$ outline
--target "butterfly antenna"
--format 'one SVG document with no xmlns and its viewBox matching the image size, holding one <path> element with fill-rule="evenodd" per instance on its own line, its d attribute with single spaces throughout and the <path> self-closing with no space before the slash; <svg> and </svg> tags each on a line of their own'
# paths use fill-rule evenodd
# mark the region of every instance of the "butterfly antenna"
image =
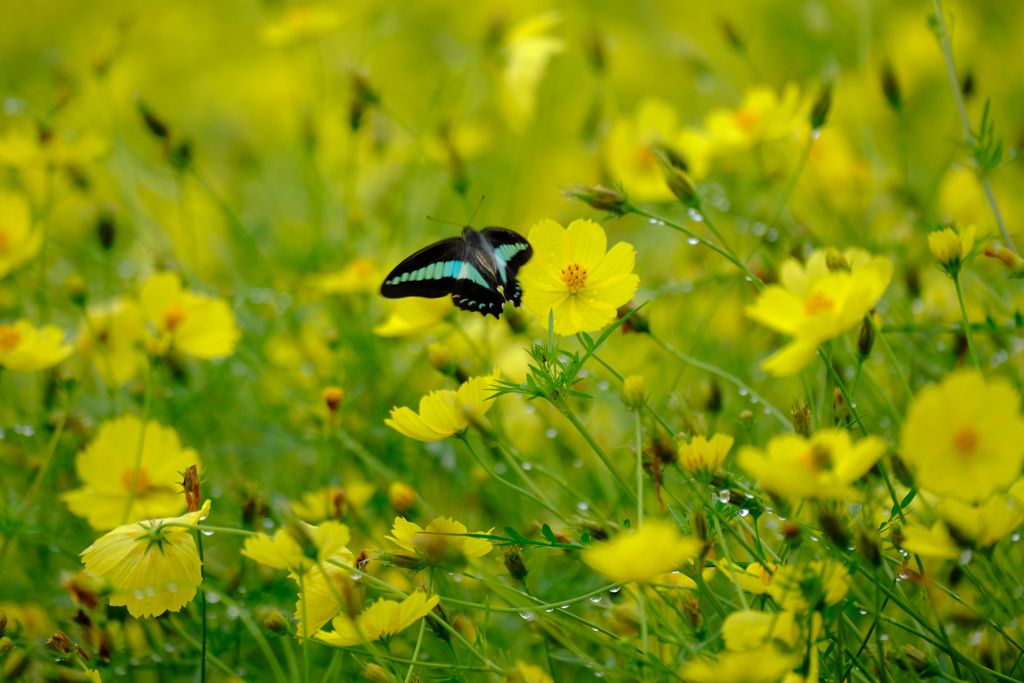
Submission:
<svg viewBox="0 0 1024 683">
<path fill-rule="evenodd" d="M 472 225 L 473 220 L 479 211 L 485 198 L 485 195 L 482 195 L 480 201 L 477 206 L 473 213 L 469 218 L 468 225 Z"/>
<path fill-rule="evenodd" d="M 457 227 L 463 227 L 462 225 L 456 222 L 442 219 L 435 218 L 428 215 L 425 215 L 427 219 L 434 222 L 451 225 Z"/>
</svg>

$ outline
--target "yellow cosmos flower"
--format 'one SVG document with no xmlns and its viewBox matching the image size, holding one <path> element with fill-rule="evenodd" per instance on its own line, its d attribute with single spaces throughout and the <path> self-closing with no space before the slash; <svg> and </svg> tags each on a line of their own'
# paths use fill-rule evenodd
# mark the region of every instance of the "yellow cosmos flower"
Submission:
<svg viewBox="0 0 1024 683">
<path fill-rule="evenodd" d="M 630 199 L 637 201 L 665 202 L 673 200 L 673 195 L 666 184 L 661 163 L 656 153 L 660 150 L 672 150 L 676 145 L 676 139 L 679 135 L 676 110 L 670 105 L 658 99 L 647 99 L 640 103 L 632 117 L 619 119 L 614 125 L 607 139 L 606 158 L 608 166 Z M 691 166 L 687 157 L 687 167 Z"/>
<path fill-rule="evenodd" d="M 921 487 L 939 495 L 949 495 L 970 502 L 981 502 L 994 491 L 1004 489 L 1018 478 L 1024 458 L 1024 420 L 1020 415 L 1020 394 L 1004 379 L 995 379 L 987 382 L 980 372 L 966 369 L 947 376 L 940 385 L 927 387 L 918 392 L 908 410 L 900 439 L 900 453 L 903 460 L 914 468 L 916 481 Z"/>
<path fill-rule="evenodd" d="M 741 105 L 734 110 L 720 109 L 712 112 L 706 117 L 705 127 L 713 141 L 713 145 L 717 154 L 726 154 L 748 150 L 760 143 L 788 136 L 797 136 L 809 125 L 804 114 L 805 105 L 800 96 L 799 87 L 791 82 L 784 89 L 781 97 L 771 88 L 762 86 L 754 88 L 747 92 Z"/>
<path fill-rule="evenodd" d="M 728 615 L 722 625 L 722 633 L 727 649 L 734 651 L 745 651 L 760 647 L 773 640 L 778 640 L 791 647 L 796 644 L 800 631 L 793 612 L 784 611 L 771 613 L 749 610 L 741 610 Z"/>
<path fill-rule="evenodd" d="M 582 560 L 598 573 L 616 582 L 648 582 L 660 574 L 675 570 L 700 553 L 703 544 L 695 539 L 682 536 L 675 525 L 651 519 L 638 531 L 618 534 L 607 542 L 598 543 L 582 552 Z"/>
<path fill-rule="evenodd" d="M 632 273 L 636 257 L 632 245 L 622 242 L 616 244 L 606 254 L 607 240 L 604 228 L 590 220 L 575 220 L 565 229 L 552 220 L 544 220 L 532 227 L 528 237 L 535 255 L 522 269 L 519 276 L 523 289 L 523 304 L 538 316 L 546 329 L 550 311 L 554 312 L 555 333 L 565 335 L 599 330 L 614 321 L 618 308 L 628 302 L 639 286 L 639 276 Z"/>
<path fill-rule="evenodd" d="M 566 45 L 562 39 L 549 35 L 550 31 L 562 21 L 559 12 L 547 12 L 518 23 L 509 30 L 504 43 L 505 66 L 503 73 L 503 88 L 500 92 L 501 109 L 511 127 L 520 133 L 533 120 L 537 99 L 536 93 L 550 58 L 564 51 Z"/>
<path fill-rule="evenodd" d="M 743 447 L 738 456 L 738 465 L 752 476 L 757 478 L 765 489 L 776 494 L 793 498 L 838 498 L 853 501 L 861 499 L 861 493 L 851 485 L 868 471 L 886 450 L 886 443 L 876 436 L 869 436 L 853 444 L 847 430 L 833 428 L 816 431 L 809 439 L 797 434 L 788 434 L 771 438 L 766 452 L 754 447 Z"/>
<path fill-rule="evenodd" d="M 109 385 L 120 386 L 134 378 L 147 360 L 140 348 L 145 332 L 141 309 L 135 302 L 118 297 L 102 304 L 89 307 L 86 313 L 90 323 L 81 325 L 78 335 L 77 349 L 80 356 L 91 359 L 103 380 Z"/>
<path fill-rule="evenodd" d="M 44 231 L 33 229 L 31 210 L 27 199 L 19 193 L 0 189 L 0 280 L 33 258 L 41 249 Z"/>
<path fill-rule="evenodd" d="M 312 5 L 296 5 L 290 7 L 276 20 L 267 24 L 260 32 L 260 37 L 265 44 L 272 47 L 281 47 L 330 35 L 341 23 L 341 18 L 337 11 L 331 7 Z"/>
<path fill-rule="evenodd" d="M 734 443 L 733 437 L 722 434 L 714 434 L 710 440 L 706 437 L 699 435 L 693 437 L 690 443 L 681 445 L 678 450 L 678 464 L 685 470 L 692 473 L 713 473 L 722 465 Z"/>
<path fill-rule="evenodd" d="M 443 321 L 455 308 L 451 297 L 446 297 L 431 299 L 416 297 L 404 298 L 398 301 L 385 321 L 373 327 L 374 334 L 383 337 L 411 336 L 423 333 L 432 329 Z"/>
<path fill-rule="evenodd" d="M 105 535 L 81 553 L 86 569 L 109 582 L 115 589 L 109 600 L 111 606 L 125 606 L 133 617 L 156 617 L 167 611 L 178 611 L 194 598 L 197 588 L 201 582 L 201 563 L 191 530 L 170 523 L 196 524 L 210 513 L 210 503 L 208 499 L 200 510 L 177 517 L 151 520 L 118 527 Z"/>
<path fill-rule="evenodd" d="M 460 560 L 481 557 L 491 552 L 493 544 L 486 539 L 469 537 L 466 526 L 451 518 L 439 517 L 430 522 L 425 529 L 401 517 L 396 517 L 391 534 L 385 537 L 403 549 L 421 558 L 429 565 L 449 564 Z M 476 534 L 490 534 L 494 529 L 486 531 L 477 531 Z"/>
<path fill-rule="evenodd" d="M 553 678 L 546 672 L 544 668 L 536 665 L 530 664 L 521 660 L 516 660 L 515 667 L 503 680 L 509 683 L 554 683 Z"/>
<path fill-rule="evenodd" d="M 492 374 L 471 378 L 461 385 L 457 391 L 441 390 L 430 393 L 421 399 L 418 413 L 407 407 L 394 407 L 391 412 L 391 418 L 384 420 L 386 424 L 405 436 L 426 442 L 443 440 L 467 428 L 472 422 L 480 420 L 493 403 L 491 384 L 500 376 L 496 368 Z"/>
<path fill-rule="evenodd" d="M 925 557 L 943 559 L 954 559 L 960 556 L 963 550 L 950 534 L 948 528 L 942 521 L 934 523 L 931 528 L 915 523 L 907 524 L 901 531 L 903 538 L 901 545 L 904 550 Z"/>
<path fill-rule="evenodd" d="M 0 324 L 0 366 L 14 371 L 35 371 L 53 367 L 68 358 L 73 352 L 73 347 L 64 342 L 64 331 L 50 324 L 38 329 L 26 320 L 19 320 L 12 324 Z"/>
<path fill-rule="evenodd" d="M 173 349 L 185 355 L 200 359 L 211 359 L 229 356 L 233 353 L 240 334 L 227 300 L 185 291 L 177 274 L 164 271 L 152 276 L 143 287 L 140 294 L 141 307 L 145 318 L 156 330 L 157 336 L 152 346 L 152 351 L 161 354 Z"/>
<path fill-rule="evenodd" d="M 314 276 L 311 280 L 311 284 L 320 291 L 326 294 L 367 294 L 377 292 L 384 275 L 377 261 L 371 258 L 362 257 L 352 261 L 336 272 Z"/>
<path fill-rule="evenodd" d="M 340 520 L 345 514 L 359 511 L 372 497 L 378 488 L 372 484 L 360 481 L 347 482 L 344 487 L 332 486 L 315 491 L 302 493 L 300 501 L 291 501 L 292 512 L 298 517 L 307 522 L 313 523 L 328 519 Z"/>
<path fill-rule="evenodd" d="M 801 612 L 819 604 L 833 605 L 839 602 L 849 590 L 849 572 L 841 563 L 830 560 L 816 560 L 799 564 L 781 566 L 776 569 L 769 583 L 767 592 L 780 607 L 786 610 Z"/>
<path fill-rule="evenodd" d="M 718 560 L 716 566 L 730 583 L 737 584 L 745 591 L 756 595 L 767 594 L 773 577 L 780 565 L 776 563 L 751 563 L 744 567 L 732 564 L 723 560 Z"/>
<path fill-rule="evenodd" d="M 346 546 L 351 537 L 348 526 L 335 521 L 328 521 L 316 526 L 299 521 L 276 531 L 273 537 L 262 533 L 246 538 L 242 554 L 261 564 L 278 569 L 285 569 L 296 574 L 303 574 L 319 564 L 322 565 L 332 558 L 347 564 L 353 563 L 353 555 Z"/>
<path fill-rule="evenodd" d="M 804 266 L 794 259 L 787 260 L 780 270 L 780 284 L 769 285 L 759 295 L 757 301 L 746 309 L 746 315 L 765 326 L 792 337 L 793 341 L 762 364 L 763 369 L 779 377 L 795 375 L 812 360 L 819 345 L 842 334 L 860 324 L 886 289 L 891 279 L 892 265 L 888 258 L 872 257 L 862 250 L 855 249 L 846 251 L 843 256 L 850 269 L 841 268 L 834 271 L 829 269 L 824 249 L 816 251 Z"/>
<path fill-rule="evenodd" d="M 313 635 L 344 609 L 348 609 L 350 605 L 361 605 L 365 598 L 365 589 L 353 583 L 348 570 L 329 564 L 313 566 L 301 578 L 294 574 L 290 576 L 300 583 L 300 591 L 295 609 L 294 618 L 297 622 L 297 632 L 300 636 Z"/>
<path fill-rule="evenodd" d="M 135 488 L 128 520 L 136 520 L 168 516 L 182 511 L 187 504 L 181 493 L 180 474 L 192 465 L 199 465 L 199 455 L 192 448 L 183 448 L 176 431 L 151 420 L 146 423 L 144 440 L 142 435 L 143 425 L 139 418 L 129 415 L 107 421 L 102 425 L 93 441 L 75 456 L 75 470 L 85 486 L 62 494 L 60 498 L 72 513 L 85 519 L 96 530 L 109 530 L 121 524 L 133 483 Z M 143 450 L 136 470 L 136 463 L 140 442 Z"/>
<path fill-rule="evenodd" d="M 980 546 L 991 545 L 1017 529 L 1024 521 L 1024 479 L 1018 479 L 1009 489 L 1007 493 L 994 493 L 983 503 L 973 505 L 954 498 L 948 498 L 941 501 L 935 506 L 936 515 L 942 518 L 959 539 Z"/>
<path fill-rule="evenodd" d="M 354 646 L 392 636 L 404 630 L 420 619 L 424 618 L 441 601 L 438 595 L 428 596 L 424 592 L 416 591 L 400 602 L 381 598 L 360 614 L 354 621 L 345 615 L 340 615 L 333 620 L 333 632 L 318 631 L 314 637 L 327 643 L 344 647 Z"/>
<path fill-rule="evenodd" d="M 929 248 L 933 256 L 947 273 L 954 275 L 959 271 L 963 263 L 969 256 L 975 242 L 976 228 L 973 224 L 964 229 L 962 236 L 950 228 L 933 232 L 928 235 Z"/>
<path fill-rule="evenodd" d="M 761 647 L 740 652 L 725 651 L 716 658 L 698 657 L 690 661 L 680 669 L 679 674 L 682 679 L 690 683 L 777 683 L 790 671 L 801 663 L 802 657 L 798 654 L 785 652 L 773 645 L 766 645 Z"/>
</svg>

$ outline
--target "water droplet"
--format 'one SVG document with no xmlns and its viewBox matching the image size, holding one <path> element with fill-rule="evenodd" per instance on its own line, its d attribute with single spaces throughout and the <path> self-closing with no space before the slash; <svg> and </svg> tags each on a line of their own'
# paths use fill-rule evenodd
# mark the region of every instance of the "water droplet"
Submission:
<svg viewBox="0 0 1024 683">
<path fill-rule="evenodd" d="M 530 471 L 533 467 L 531 463 L 529 462 L 524 461 L 521 465 L 522 469 L 526 471 Z"/>
<path fill-rule="evenodd" d="M 531 612 L 519 612 L 519 614 L 523 619 L 528 621 L 532 621 L 535 619 L 535 615 Z"/>
<path fill-rule="evenodd" d="M 971 560 L 972 554 L 971 550 L 967 549 L 962 552 L 959 557 L 959 562 L 963 565 L 968 564 Z"/>
<path fill-rule="evenodd" d="M 866 615 L 867 613 L 867 611 L 862 609 L 861 611 L 860 609 L 860 614 L 862 615 Z"/>
<path fill-rule="evenodd" d="M 649 224 L 655 225 L 658 223 L 658 219 L 654 218 L 649 218 L 648 220 Z"/>
<path fill-rule="evenodd" d="M 566 609 L 570 606 L 567 604 L 560 606 L 561 609 Z"/>
<path fill-rule="evenodd" d="M 544 610 L 546 611 L 545 612 L 549 613 L 554 611 L 554 608 L 548 608 Z"/>
<path fill-rule="evenodd" d="M 593 603 L 600 603 L 603 597 L 599 596 L 592 596 L 588 599 Z"/>
<path fill-rule="evenodd" d="M 811 132 L 810 136 L 812 141 L 813 140 L 817 140 L 820 136 L 822 131 L 818 128 L 814 128 Z"/>
<path fill-rule="evenodd" d="M 1021 535 L 1018 533 L 1014 533 L 1011 537 L 1011 541 L 1016 542 L 1020 541 Z"/>
<path fill-rule="evenodd" d="M 614 594 L 619 592 L 621 589 L 621 587 L 616 587 L 611 589 L 610 588 L 609 592 Z"/>
<path fill-rule="evenodd" d="M 704 216 L 698 211 L 694 208 L 690 207 L 687 211 L 688 217 L 694 222 L 704 222 Z"/>
<path fill-rule="evenodd" d="M 202 534 L 205 536 L 213 536 L 215 532 L 212 530 L 204 530 L 206 529 L 202 530 Z"/>
<path fill-rule="evenodd" d="M 220 602 L 221 598 L 220 594 L 213 591 L 206 591 L 206 599 L 208 603 L 213 604 Z"/>
<path fill-rule="evenodd" d="M 747 517 L 749 514 L 749 510 L 745 508 L 739 510 L 739 515 L 742 517 Z"/>
<path fill-rule="evenodd" d="M 349 574 L 349 575 L 352 580 L 356 581 L 361 579 L 362 574 L 357 572 L 353 572 Z"/>
<path fill-rule="evenodd" d="M 728 489 L 723 489 L 718 492 L 719 499 L 723 503 L 728 503 L 730 499 L 731 494 Z"/>
<path fill-rule="evenodd" d="M 554 428 L 550 428 L 546 430 L 545 435 L 547 438 L 552 439 L 556 437 L 558 433 L 556 429 Z"/>
<path fill-rule="evenodd" d="M 589 509 L 589 505 L 586 501 L 581 501 L 577 503 L 576 507 L 581 511 L 585 511 Z"/>
<path fill-rule="evenodd" d="M 700 242 L 699 238 L 695 237 L 691 237 L 686 240 L 686 241 L 689 245 L 694 246 L 698 245 Z"/>
</svg>

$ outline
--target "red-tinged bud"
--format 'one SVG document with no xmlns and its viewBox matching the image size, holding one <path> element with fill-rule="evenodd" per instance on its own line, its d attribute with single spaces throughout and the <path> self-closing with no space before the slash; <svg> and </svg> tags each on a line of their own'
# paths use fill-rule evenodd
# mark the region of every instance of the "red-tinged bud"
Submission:
<svg viewBox="0 0 1024 683">
<path fill-rule="evenodd" d="M 62 631 L 58 631 L 47 641 L 47 645 L 61 653 L 66 655 L 71 653 L 72 649 L 72 644 L 69 637 Z"/>
<path fill-rule="evenodd" d="M 1024 259 L 1014 252 L 1006 248 L 995 249 L 991 247 L 986 247 L 983 252 L 986 257 L 995 258 L 1010 270 L 1008 277 L 1016 279 L 1024 278 Z"/>
<path fill-rule="evenodd" d="M 182 484 L 189 512 L 195 512 L 199 510 L 201 506 L 200 489 L 200 482 L 196 465 L 192 465 L 187 468 L 183 474 L 183 480 Z"/>
<path fill-rule="evenodd" d="M 388 495 L 389 501 L 392 506 L 399 514 L 403 514 L 413 507 L 417 498 L 417 493 L 413 487 L 402 482 L 396 481 L 390 484 L 388 491 Z"/>
<path fill-rule="evenodd" d="M 343 389 L 336 386 L 329 386 L 322 391 L 322 397 L 328 409 L 332 414 L 336 413 L 343 399 L 344 393 Z"/>
</svg>

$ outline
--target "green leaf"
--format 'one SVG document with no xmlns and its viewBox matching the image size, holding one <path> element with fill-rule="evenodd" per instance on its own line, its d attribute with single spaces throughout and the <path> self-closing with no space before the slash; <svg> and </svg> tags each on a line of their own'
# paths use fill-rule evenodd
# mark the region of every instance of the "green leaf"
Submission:
<svg viewBox="0 0 1024 683">
<path fill-rule="evenodd" d="M 915 488 L 910 491 L 903 499 L 900 504 L 900 509 L 905 510 L 909 504 L 913 501 L 916 496 L 919 490 Z"/>
<path fill-rule="evenodd" d="M 513 528 L 509 526 L 505 526 L 504 530 L 507 535 L 515 541 L 519 543 L 529 543 L 531 540 L 523 536 Z"/>
<path fill-rule="evenodd" d="M 545 539 L 552 543 L 557 543 L 557 539 L 555 535 L 548 524 L 544 524 L 542 527 L 542 534 Z"/>
</svg>

